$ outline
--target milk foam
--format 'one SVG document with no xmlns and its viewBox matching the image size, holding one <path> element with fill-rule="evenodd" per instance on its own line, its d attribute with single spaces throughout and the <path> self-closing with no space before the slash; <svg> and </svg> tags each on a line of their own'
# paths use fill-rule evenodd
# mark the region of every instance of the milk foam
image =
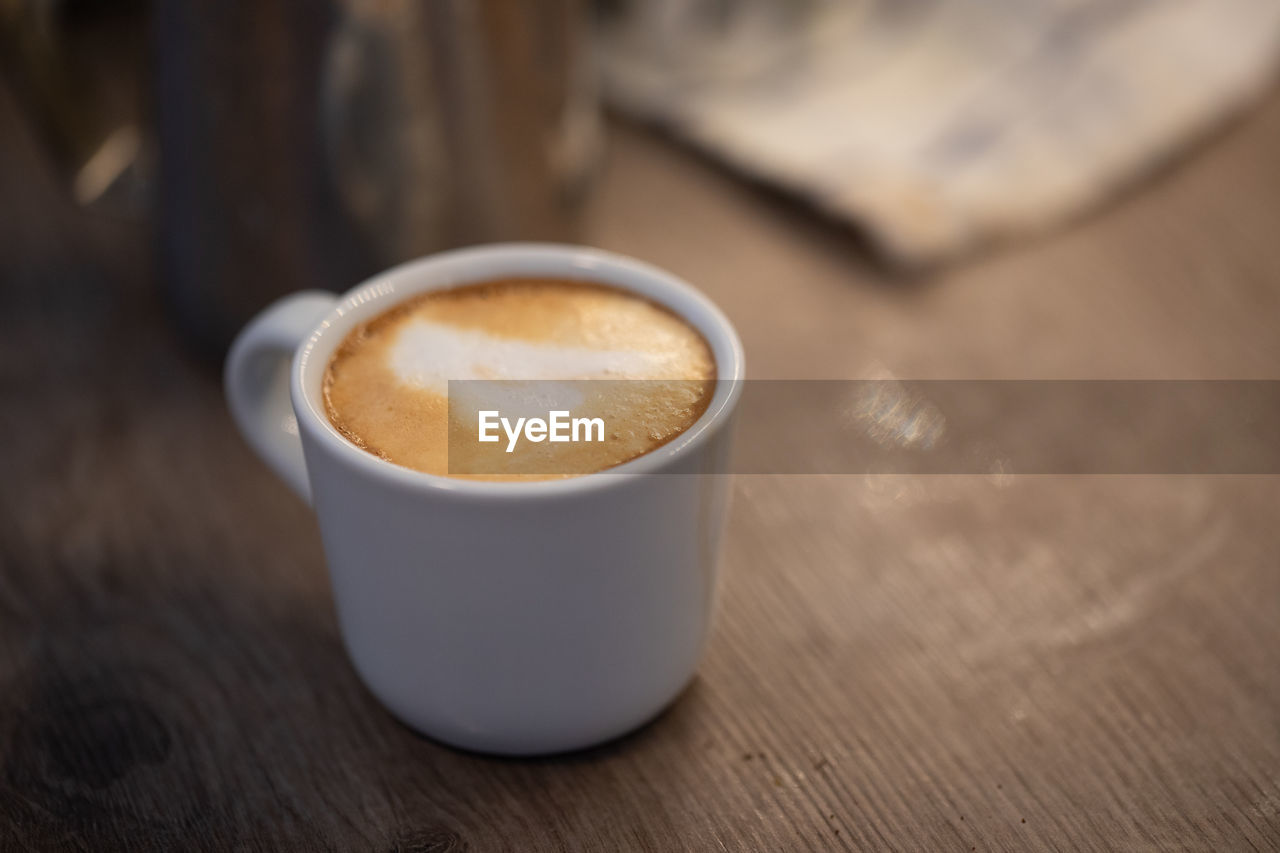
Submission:
<svg viewBox="0 0 1280 853">
<path fill-rule="evenodd" d="M 448 380 L 562 380 L 585 379 L 659 379 L 682 378 L 679 360 L 661 353 L 627 350 L 604 350 L 545 342 L 522 341 L 416 318 L 405 323 L 387 354 L 388 365 L 401 381 L 440 395 L 446 394 Z"/>
<path fill-rule="evenodd" d="M 543 478 L 593 472 L 616 466 L 659 447 L 691 426 L 705 410 L 715 383 L 715 358 L 699 332 L 672 312 L 634 295 L 599 284 L 543 279 L 511 279 L 473 284 L 417 296 L 352 331 L 329 361 L 324 387 L 326 411 L 332 424 L 358 447 L 396 464 L 433 474 L 476 475 L 497 479 Z M 495 445 L 479 442 L 479 411 L 496 411 L 509 418 L 544 419 L 554 410 L 605 422 L 605 440 L 561 443 L 531 441 L 529 454 L 499 452 L 502 463 L 489 469 L 482 464 Z"/>
</svg>

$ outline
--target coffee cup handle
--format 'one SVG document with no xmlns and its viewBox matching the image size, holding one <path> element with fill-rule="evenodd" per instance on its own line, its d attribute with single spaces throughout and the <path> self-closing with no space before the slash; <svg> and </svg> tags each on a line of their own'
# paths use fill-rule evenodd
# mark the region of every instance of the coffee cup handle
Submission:
<svg viewBox="0 0 1280 853">
<path fill-rule="evenodd" d="M 224 369 L 224 390 L 232 418 L 248 444 L 263 460 L 302 500 L 310 504 L 310 488 L 296 419 L 290 397 L 290 367 L 295 352 L 324 316 L 332 310 L 337 300 L 333 294 L 321 291 L 303 291 L 280 299 L 255 316 L 233 340 Z"/>
</svg>

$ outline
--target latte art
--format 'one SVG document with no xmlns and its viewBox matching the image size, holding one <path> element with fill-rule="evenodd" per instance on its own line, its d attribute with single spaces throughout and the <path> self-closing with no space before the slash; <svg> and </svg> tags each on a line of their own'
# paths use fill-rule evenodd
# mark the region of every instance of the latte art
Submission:
<svg viewBox="0 0 1280 853">
<path fill-rule="evenodd" d="M 623 350 L 602 350 L 543 341 L 512 340 L 483 331 L 460 329 L 446 324 L 422 320 L 409 320 L 402 328 L 388 354 L 388 363 L 402 382 L 445 395 L 448 380 L 663 379 L 693 378 L 686 375 L 678 354 Z"/>
<path fill-rule="evenodd" d="M 668 310 L 633 294 L 602 285 L 565 280 L 510 279 L 463 286 L 413 297 L 354 330 L 340 346 L 327 367 L 324 386 L 326 409 L 331 423 L 357 446 L 396 464 L 433 474 L 483 471 L 486 479 L 520 479 L 603 470 L 649 452 L 686 431 L 705 411 L 715 384 L 715 361 L 709 347 L 697 330 Z M 500 468 L 467 465 L 490 449 L 481 438 L 477 414 L 505 404 L 513 420 L 529 411 L 555 409 L 571 419 L 602 420 L 606 440 L 584 443 L 551 441 L 531 447 L 527 455 L 504 459 Z M 503 380 L 468 384 L 452 401 L 448 398 L 450 380 Z M 568 380 L 622 380 L 616 382 L 582 383 Z"/>
</svg>

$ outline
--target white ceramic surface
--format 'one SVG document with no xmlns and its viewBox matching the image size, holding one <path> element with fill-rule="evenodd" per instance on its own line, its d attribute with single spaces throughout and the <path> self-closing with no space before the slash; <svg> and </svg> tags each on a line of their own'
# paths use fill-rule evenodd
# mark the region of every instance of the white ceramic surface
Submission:
<svg viewBox="0 0 1280 853">
<path fill-rule="evenodd" d="M 690 285 L 647 264 L 600 251 L 572 246 L 503 243 L 449 252 L 399 266 L 339 297 L 314 291 L 288 296 L 265 310 L 238 335 L 226 363 L 225 382 L 231 413 L 248 442 L 318 516 L 342 634 L 352 661 L 367 686 L 396 716 L 423 733 L 464 748 L 502 754 L 539 754 L 582 748 L 621 735 L 658 714 L 692 678 L 709 630 L 717 580 L 717 558 L 728 493 L 726 466 L 730 428 L 745 371 L 741 344 L 724 314 Z M 707 413 L 676 440 L 625 465 L 584 477 L 537 483 L 471 482 L 419 473 L 376 458 L 351 444 L 327 422 L 320 393 L 330 354 L 352 328 L 414 293 L 508 276 L 549 276 L 600 281 L 630 290 L 671 308 L 702 331 L 715 353 L 719 380 Z"/>
</svg>

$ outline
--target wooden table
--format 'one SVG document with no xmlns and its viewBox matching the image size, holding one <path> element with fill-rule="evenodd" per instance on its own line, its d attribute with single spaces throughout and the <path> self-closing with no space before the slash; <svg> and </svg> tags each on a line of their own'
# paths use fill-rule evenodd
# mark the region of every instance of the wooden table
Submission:
<svg viewBox="0 0 1280 853">
<path fill-rule="evenodd" d="M 7 850 L 978 850 L 1255 850 L 1280 848 L 1280 481 L 1273 477 L 739 477 L 729 529 L 719 619 L 699 679 L 667 713 L 639 732 L 598 750 L 542 760 L 498 760 L 453 751 L 399 726 L 359 684 L 341 648 L 314 520 L 241 444 L 224 412 L 216 370 L 186 354 L 144 276 L 149 244 L 124 223 L 84 223 L 62 203 L 5 101 L 0 127 L 0 392 L 0 849 Z M 869 264 L 848 232 L 644 131 L 616 127 L 586 239 L 664 265 L 704 287 L 740 328 L 753 377 L 1280 378 L 1280 96 L 1113 206 L 1060 233 L 933 276 L 892 281 Z"/>
</svg>

